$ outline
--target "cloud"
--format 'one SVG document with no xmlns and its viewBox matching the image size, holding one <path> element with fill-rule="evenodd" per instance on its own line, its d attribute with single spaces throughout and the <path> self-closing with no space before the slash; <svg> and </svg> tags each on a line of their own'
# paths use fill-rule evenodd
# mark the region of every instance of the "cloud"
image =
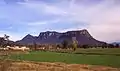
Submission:
<svg viewBox="0 0 120 71">
<path fill-rule="evenodd" d="M 119 33 L 120 19 L 120 1 L 118 0 L 56 0 L 58 1 L 54 0 L 50 1 L 51 0 L 29 0 L 25 1 L 19 1 L 18 0 L 17 5 L 5 5 L 4 7 L 0 6 L 0 18 L 10 19 L 9 20 L 9 22 L 15 23 L 13 24 L 18 23 L 16 26 L 7 26 L 10 27 L 14 28 L 17 26 L 24 26 L 23 27 L 24 32 L 34 33 L 34 32 L 39 34 L 40 31 L 51 30 L 63 31 L 72 30 L 76 30 L 86 28 L 92 35 L 94 37 L 99 40 L 101 40 L 109 42 L 116 41 L 120 41 L 120 36 L 119 38 L 120 32 Z M 22 28 L 18 27 L 16 27 L 20 29 Z M 20 31 L 19 33 L 22 35 Z M 16 2 L 15 0 L 13 1 Z M 71 25 L 72 24 L 74 25 Z"/>
<path fill-rule="evenodd" d="M 48 24 L 52 24 L 57 23 L 61 20 L 58 19 L 54 19 L 56 20 L 50 20 L 44 21 L 40 21 L 28 23 L 29 26 L 38 26 Z"/>
<path fill-rule="evenodd" d="M 59 18 L 63 20 L 61 21 L 69 21 L 74 22 L 72 23 L 79 22 L 81 25 L 81 22 L 84 22 L 84 25 L 86 22 L 87 26 L 86 27 L 94 37 L 100 40 L 107 41 L 107 42 L 116 41 L 120 40 L 119 36 L 120 34 L 119 30 L 120 22 L 119 15 L 120 17 L 120 6 L 115 4 L 117 3 L 117 2 L 113 0 L 106 0 L 102 1 L 96 4 L 90 5 L 92 4 L 88 5 L 84 4 L 81 5 L 77 4 L 73 1 L 70 2 L 65 4 L 63 3 L 60 4 L 66 7 L 60 8 L 62 7 L 57 4 L 47 5 L 47 3 L 44 7 L 44 10 L 43 11 L 47 14 L 57 15 L 57 17 L 61 17 Z M 87 0 L 86 1 L 87 3 Z"/>
</svg>

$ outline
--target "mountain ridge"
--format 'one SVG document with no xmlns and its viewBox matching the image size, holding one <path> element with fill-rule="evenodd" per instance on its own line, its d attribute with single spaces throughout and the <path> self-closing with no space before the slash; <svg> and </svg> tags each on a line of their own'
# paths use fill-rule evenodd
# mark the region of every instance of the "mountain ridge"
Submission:
<svg viewBox="0 0 120 71">
<path fill-rule="evenodd" d="M 99 46 L 104 44 L 106 42 L 99 41 L 92 37 L 89 32 L 85 29 L 81 30 L 77 30 L 69 31 L 61 33 L 60 32 L 52 31 L 41 32 L 38 36 L 34 36 L 29 34 L 25 36 L 22 40 L 18 41 L 17 42 L 17 43 L 24 44 L 33 44 L 34 42 L 38 44 L 58 44 L 65 40 L 66 40 L 70 43 L 72 43 L 72 39 L 75 38 L 78 42 L 78 44 L 83 45 L 98 45 Z"/>
</svg>

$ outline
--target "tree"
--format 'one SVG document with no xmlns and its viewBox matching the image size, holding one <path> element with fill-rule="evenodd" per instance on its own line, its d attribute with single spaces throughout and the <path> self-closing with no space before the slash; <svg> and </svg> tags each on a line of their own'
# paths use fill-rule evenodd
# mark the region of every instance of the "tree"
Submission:
<svg viewBox="0 0 120 71">
<path fill-rule="evenodd" d="M 88 45 L 85 45 L 81 46 L 85 49 L 90 47 Z"/>
<path fill-rule="evenodd" d="M 110 48 L 114 48 L 114 45 L 113 44 L 109 44 L 108 47 Z"/>
<path fill-rule="evenodd" d="M 4 35 L 4 39 L 8 41 L 9 41 L 9 37 L 11 37 L 5 34 Z"/>
<path fill-rule="evenodd" d="M 68 46 L 68 41 L 66 40 L 65 39 L 62 43 L 63 48 L 67 48 Z"/>
<path fill-rule="evenodd" d="M 102 48 L 107 48 L 108 46 L 108 44 L 107 43 L 103 43 L 102 46 Z"/>
<path fill-rule="evenodd" d="M 35 41 L 33 42 L 34 50 L 37 50 L 37 45 Z"/>
<path fill-rule="evenodd" d="M 116 44 L 115 47 L 118 48 L 119 48 L 119 44 Z"/>
<path fill-rule="evenodd" d="M 61 45 L 59 44 L 58 43 L 56 47 L 58 48 L 61 48 Z"/>
<path fill-rule="evenodd" d="M 5 46 L 9 45 L 9 37 L 11 36 L 9 36 L 5 34 L 4 33 L 4 38 L 6 42 L 5 42 L 4 46 L 7 47 Z"/>
<path fill-rule="evenodd" d="M 5 42 L 4 38 L 1 37 L 0 40 L 0 46 L 3 47 L 4 46 L 4 42 Z"/>
<path fill-rule="evenodd" d="M 74 51 L 77 49 L 77 43 L 78 45 L 77 40 L 73 40 L 72 46 Z"/>
</svg>

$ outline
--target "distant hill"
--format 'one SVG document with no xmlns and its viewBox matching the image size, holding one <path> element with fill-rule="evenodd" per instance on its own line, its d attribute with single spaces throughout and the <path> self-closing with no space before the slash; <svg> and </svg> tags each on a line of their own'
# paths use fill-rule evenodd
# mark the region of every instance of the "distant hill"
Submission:
<svg viewBox="0 0 120 71">
<path fill-rule="evenodd" d="M 120 42 L 112 42 L 114 43 L 110 43 L 114 45 L 119 44 L 120 46 Z"/>
<path fill-rule="evenodd" d="M 33 44 L 35 42 L 38 44 L 57 44 L 63 42 L 65 40 L 67 40 L 70 44 L 72 42 L 72 38 L 75 38 L 78 42 L 80 45 L 101 45 L 105 43 L 106 42 L 103 42 L 99 41 L 92 37 L 86 29 L 82 29 L 84 30 L 69 31 L 62 33 L 61 33 L 54 31 L 50 31 L 42 32 L 38 35 L 40 36 L 33 36 L 29 34 L 25 36 L 22 40 L 18 41 L 17 42 L 17 43 L 24 44 Z"/>
</svg>

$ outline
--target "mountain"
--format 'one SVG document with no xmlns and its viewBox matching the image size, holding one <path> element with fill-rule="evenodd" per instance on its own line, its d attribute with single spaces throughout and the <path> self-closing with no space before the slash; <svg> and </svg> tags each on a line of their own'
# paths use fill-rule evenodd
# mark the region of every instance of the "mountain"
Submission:
<svg viewBox="0 0 120 71">
<path fill-rule="evenodd" d="M 106 42 L 102 42 L 97 40 L 92 37 L 86 29 L 82 29 L 84 30 L 69 31 L 62 33 L 61 33 L 54 31 L 50 31 L 42 32 L 38 35 L 40 36 L 33 36 L 29 34 L 22 39 L 23 40 L 17 41 L 17 43 L 24 44 L 33 44 L 35 42 L 38 44 L 57 44 L 63 42 L 65 40 L 67 40 L 70 44 L 74 38 L 75 39 L 78 41 L 78 44 L 83 45 L 102 45 Z"/>
<path fill-rule="evenodd" d="M 112 42 L 114 43 L 109 43 L 114 45 L 119 44 L 120 46 L 120 42 Z"/>
<path fill-rule="evenodd" d="M 37 40 L 37 37 L 33 36 L 29 34 L 25 36 L 22 40 L 18 41 L 16 41 L 16 43 L 25 44 L 33 44 L 33 42 Z"/>
</svg>

